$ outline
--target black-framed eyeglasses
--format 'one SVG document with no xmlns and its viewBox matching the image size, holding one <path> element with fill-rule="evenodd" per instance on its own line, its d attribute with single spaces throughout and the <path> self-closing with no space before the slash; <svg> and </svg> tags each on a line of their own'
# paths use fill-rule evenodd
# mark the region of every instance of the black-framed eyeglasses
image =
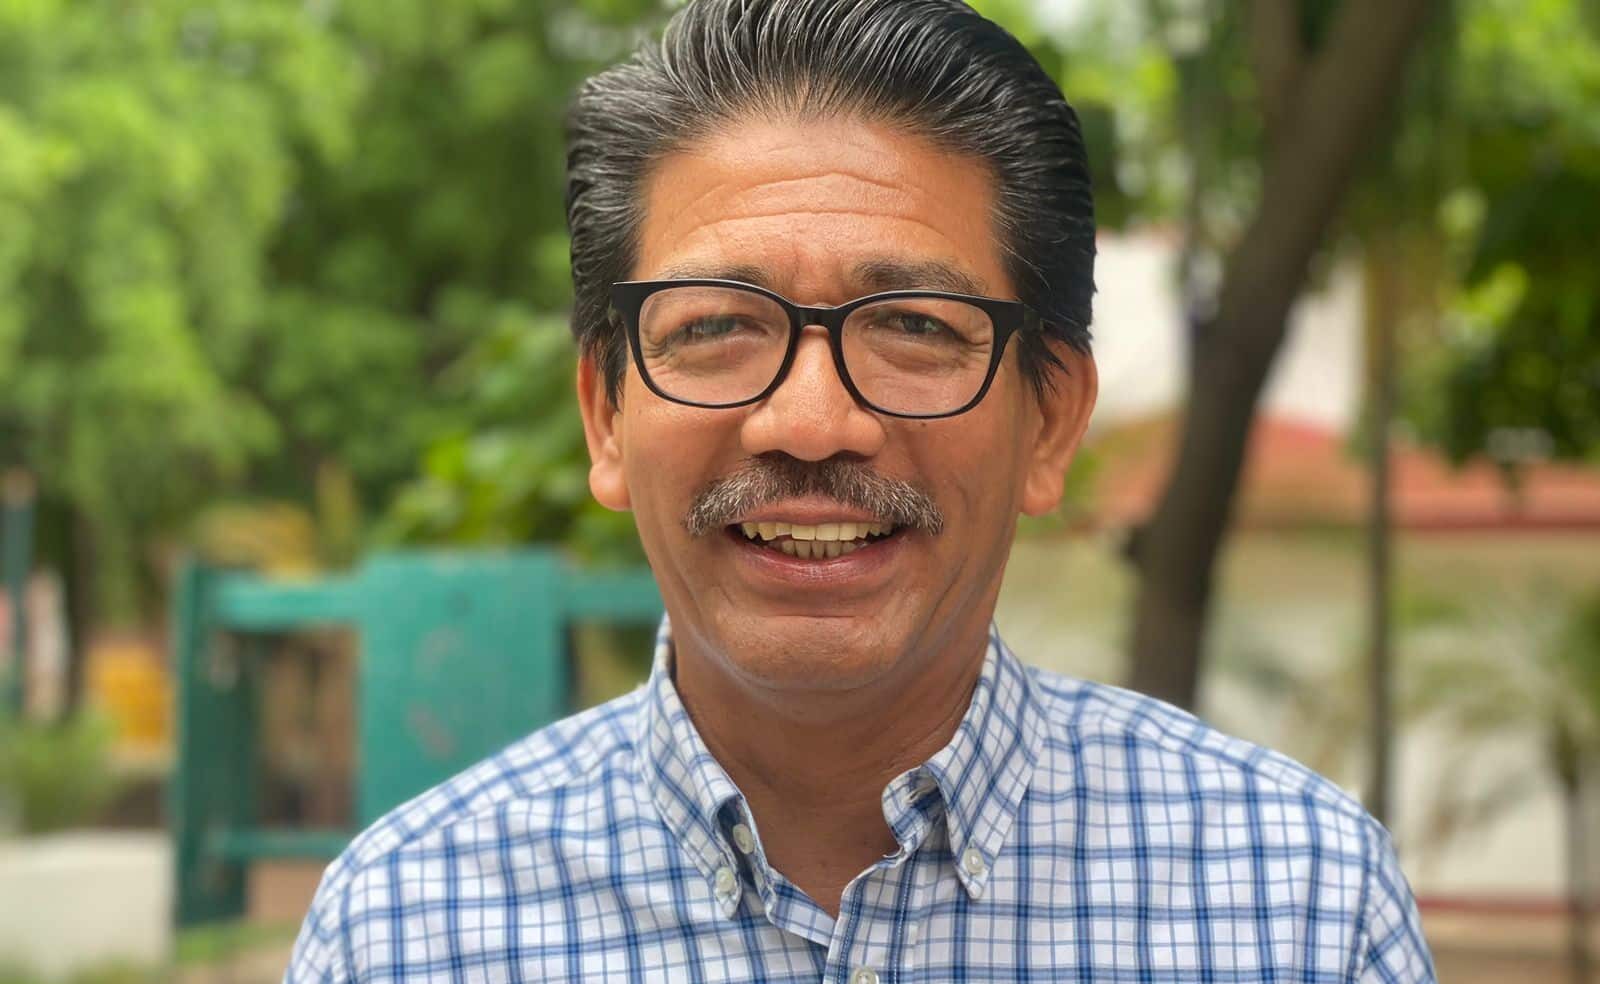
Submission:
<svg viewBox="0 0 1600 984">
<path fill-rule="evenodd" d="M 663 399 L 694 407 L 716 409 L 743 407 L 766 399 L 782 384 L 792 366 L 804 326 L 817 325 L 827 328 L 834 364 L 845 387 L 855 400 L 879 413 L 900 418 L 931 419 L 955 416 L 974 408 L 990 390 L 1010 336 L 1021 330 L 1039 330 L 1038 314 L 1021 302 L 932 290 L 898 290 L 869 295 L 836 307 L 800 306 L 765 288 L 730 280 L 685 279 L 615 283 L 611 291 L 612 305 L 622 320 L 632 355 L 647 387 Z"/>
</svg>

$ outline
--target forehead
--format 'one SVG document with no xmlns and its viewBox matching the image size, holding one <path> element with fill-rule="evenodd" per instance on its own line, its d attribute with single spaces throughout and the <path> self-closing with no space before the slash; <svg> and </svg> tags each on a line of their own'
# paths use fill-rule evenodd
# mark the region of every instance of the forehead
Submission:
<svg viewBox="0 0 1600 984">
<path fill-rule="evenodd" d="M 727 275 L 789 293 L 797 301 L 838 301 L 871 290 L 924 286 L 1012 297 L 993 223 L 995 186 L 988 167 L 979 159 L 945 150 L 925 139 L 887 125 L 846 118 L 746 121 L 725 126 L 659 162 L 645 183 L 635 280 Z"/>
</svg>

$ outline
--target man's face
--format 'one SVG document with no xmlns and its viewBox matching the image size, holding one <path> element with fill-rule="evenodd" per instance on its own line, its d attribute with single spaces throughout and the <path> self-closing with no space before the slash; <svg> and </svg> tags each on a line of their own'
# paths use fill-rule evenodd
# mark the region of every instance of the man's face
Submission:
<svg viewBox="0 0 1600 984">
<path fill-rule="evenodd" d="M 652 394 L 630 365 L 618 408 L 611 407 L 590 363 L 580 369 L 580 392 L 594 465 L 590 485 L 603 505 L 634 511 L 642 541 L 662 590 L 680 651 L 693 650 L 749 686 L 780 692 L 844 690 L 913 679 L 920 663 L 954 647 L 981 649 L 1020 510 L 1036 514 L 1056 507 L 1065 470 L 1094 400 L 1093 362 L 1060 349 L 1072 372 L 1056 378 L 1056 395 L 1040 403 L 1018 371 L 1015 338 L 985 401 L 960 417 L 918 421 L 882 416 L 854 402 L 836 372 L 825 329 L 807 327 L 786 380 L 768 399 L 748 407 L 712 410 L 677 405 Z M 647 182 L 635 280 L 730 276 L 759 283 L 802 305 L 836 305 L 888 288 L 939 285 L 903 283 L 884 273 L 939 264 L 960 272 L 988 297 L 1015 298 L 993 227 L 993 181 L 982 164 L 888 127 L 842 119 L 786 122 L 752 121 L 726 128 L 662 162 Z M 706 534 L 694 535 L 684 521 L 703 490 L 745 469 L 778 466 L 793 470 L 824 462 L 852 466 L 921 491 L 943 519 L 940 532 L 903 528 L 838 557 L 804 558 L 744 535 L 740 523 L 866 526 L 880 519 L 824 495 L 787 496 L 755 505 Z"/>
</svg>

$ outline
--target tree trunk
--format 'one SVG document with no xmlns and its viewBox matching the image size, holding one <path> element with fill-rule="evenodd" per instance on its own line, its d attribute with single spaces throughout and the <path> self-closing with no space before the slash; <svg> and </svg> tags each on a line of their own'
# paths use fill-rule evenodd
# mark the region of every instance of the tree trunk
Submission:
<svg viewBox="0 0 1600 984">
<path fill-rule="evenodd" d="M 1376 248 L 1376 263 L 1368 263 L 1368 342 L 1371 347 L 1369 387 L 1370 457 L 1371 498 L 1368 517 L 1369 607 L 1369 680 L 1370 734 L 1367 809 L 1382 825 L 1391 823 L 1391 771 L 1393 736 L 1391 690 L 1392 668 L 1391 625 L 1392 598 L 1390 438 L 1393 413 L 1397 351 L 1395 326 L 1404 302 L 1396 288 L 1397 267 L 1389 262 L 1404 257 L 1405 250 Z"/>
<path fill-rule="evenodd" d="M 1283 340 L 1287 316 L 1305 281 L 1310 262 L 1324 240 L 1346 196 L 1364 151 L 1380 126 L 1388 97 L 1395 92 L 1409 56 L 1415 49 L 1431 6 L 1430 0 L 1346 0 L 1325 43 L 1306 70 L 1278 132 L 1269 135 L 1261 198 L 1255 218 L 1228 259 L 1215 315 L 1193 326 L 1187 401 L 1174 469 L 1155 512 L 1136 538 L 1133 554 L 1142 576 L 1134 613 L 1131 686 L 1182 706 L 1193 706 L 1198 684 L 1215 562 L 1229 521 L 1255 406 L 1270 365 Z"/>
<path fill-rule="evenodd" d="M 1588 838 L 1580 769 L 1576 767 L 1562 778 L 1563 816 L 1567 845 L 1567 865 L 1569 922 L 1568 935 L 1569 968 L 1573 984 L 1590 984 L 1594 961 L 1589 939 L 1591 917 L 1588 896 Z"/>
<path fill-rule="evenodd" d="M 70 715 L 80 710 L 86 686 L 86 667 L 88 645 L 98 619 L 96 546 L 93 526 L 83 509 L 74 507 L 69 510 L 68 529 L 69 542 L 63 557 L 64 562 L 63 579 L 68 635 L 67 660 L 63 713 Z"/>
</svg>

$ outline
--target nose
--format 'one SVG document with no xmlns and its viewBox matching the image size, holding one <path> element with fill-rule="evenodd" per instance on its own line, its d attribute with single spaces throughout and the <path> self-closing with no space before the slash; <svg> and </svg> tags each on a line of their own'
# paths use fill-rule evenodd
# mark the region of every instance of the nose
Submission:
<svg viewBox="0 0 1600 984">
<path fill-rule="evenodd" d="M 801 335 L 790 371 L 778 388 L 749 414 L 742 427 L 741 438 L 745 452 L 753 456 L 775 450 L 806 461 L 821 461 L 842 453 L 869 457 L 881 450 L 885 437 L 882 419 L 856 402 L 845 386 L 834 363 L 826 330 L 819 326 L 807 326 Z"/>
</svg>

